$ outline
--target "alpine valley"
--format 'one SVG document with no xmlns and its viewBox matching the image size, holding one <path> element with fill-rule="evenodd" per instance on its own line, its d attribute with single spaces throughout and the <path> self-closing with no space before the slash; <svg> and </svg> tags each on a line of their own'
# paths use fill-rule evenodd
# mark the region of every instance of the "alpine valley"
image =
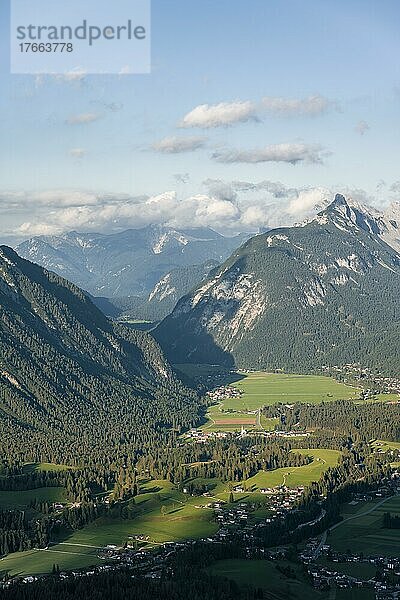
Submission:
<svg viewBox="0 0 400 600">
<path fill-rule="evenodd" d="M 193 600 L 362 600 L 395 598 L 400 587 L 400 379 L 398 362 L 400 331 L 400 274 L 399 207 L 395 203 L 383 214 L 338 195 L 303 224 L 266 231 L 259 235 L 227 238 L 210 230 L 174 230 L 154 227 L 111 235 L 67 233 L 59 237 L 35 238 L 13 249 L 0 245 L 0 600 L 180 600 L 189 597 Z M 128 319 L 154 320 L 167 315 L 149 334 Z"/>
</svg>

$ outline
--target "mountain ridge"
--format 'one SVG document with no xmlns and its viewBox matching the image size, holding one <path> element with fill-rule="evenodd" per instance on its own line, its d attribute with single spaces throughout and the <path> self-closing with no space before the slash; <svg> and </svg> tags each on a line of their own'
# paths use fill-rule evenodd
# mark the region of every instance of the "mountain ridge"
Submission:
<svg viewBox="0 0 400 600">
<path fill-rule="evenodd" d="M 365 214 L 349 205 L 342 195 L 337 195 L 332 203 L 315 217 L 299 226 L 275 229 L 250 239 L 204 282 L 191 293 L 180 300 L 172 313 L 155 329 L 155 336 L 173 362 L 213 362 L 245 368 L 278 368 L 314 370 L 326 363 L 334 364 L 352 362 L 355 357 L 368 366 L 381 361 L 388 370 L 396 369 L 396 337 L 400 332 L 400 314 L 397 299 L 400 293 L 400 255 L 374 231 Z M 392 323 L 392 331 L 387 331 L 387 324 Z"/>
<path fill-rule="evenodd" d="M 161 279 L 174 269 L 202 264 L 210 260 L 220 262 L 226 259 L 234 249 L 240 245 L 247 236 L 242 234 L 232 238 L 225 237 L 209 228 L 187 228 L 177 229 L 154 225 L 139 229 L 131 229 L 118 233 L 109 234 L 68 232 L 59 236 L 37 236 L 18 245 L 16 249 L 19 255 L 63 276 L 94 296 L 108 297 L 145 296 L 149 294 Z"/>
<path fill-rule="evenodd" d="M 86 294 L 75 285 L 18 256 L 12 249 L 0 245 L 0 421 L 3 433 L 1 443 L 3 451 L 24 447 L 29 439 L 33 460 L 40 457 L 41 448 L 47 445 L 54 455 L 65 453 L 81 457 L 88 448 L 97 448 L 97 453 L 110 446 L 117 447 L 126 443 L 134 444 L 151 436 L 159 423 L 159 431 L 166 430 L 177 412 L 176 423 L 189 424 L 196 413 L 194 396 L 179 383 L 158 345 L 148 334 L 131 330 L 108 320 L 94 305 Z"/>
</svg>

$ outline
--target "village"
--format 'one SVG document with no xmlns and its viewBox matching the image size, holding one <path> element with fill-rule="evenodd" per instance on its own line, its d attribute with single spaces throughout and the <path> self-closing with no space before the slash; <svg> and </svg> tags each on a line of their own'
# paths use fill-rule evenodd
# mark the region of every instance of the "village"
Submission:
<svg viewBox="0 0 400 600">
<path fill-rule="evenodd" d="M 98 573 L 128 568 L 133 577 L 159 578 L 171 569 L 172 560 L 178 552 L 185 551 L 197 544 L 214 545 L 239 544 L 248 560 L 264 558 L 269 561 L 278 561 L 284 559 L 288 552 L 288 547 L 267 549 L 261 547 L 257 539 L 259 530 L 274 522 L 283 523 L 288 513 L 297 511 L 297 505 L 306 490 L 306 485 L 288 486 L 284 477 L 282 484 L 269 487 L 247 487 L 245 482 L 238 482 L 229 487 L 229 501 L 216 497 L 207 489 L 200 494 L 209 501 L 196 504 L 195 509 L 212 512 L 213 519 L 218 525 L 218 531 L 206 538 L 158 543 L 145 534 L 130 535 L 122 545 L 110 544 L 98 549 L 95 556 L 102 564 L 89 568 L 56 573 L 61 579 L 86 577 Z M 327 541 L 328 531 L 301 544 L 296 560 L 301 563 L 315 589 L 322 590 L 357 588 L 374 589 L 377 600 L 400 597 L 400 580 L 393 582 L 400 573 L 400 558 L 392 558 L 382 555 L 364 555 L 354 552 L 339 553 Z M 256 435 L 271 438 L 298 438 L 311 436 L 308 431 L 280 431 L 277 423 L 274 429 L 267 431 L 263 429 L 247 431 L 244 426 L 232 431 L 192 428 L 181 436 L 179 444 L 190 442 L 201 444 L 214 439 L 237 438 Z M 353 494 L 353 504 L 389 497 L 400 492 L 396 476 L 390 483 L 382 486 L 372 493 Z M 217 403 L 242 397 L 243 391 L 225 384 L 207 393 L 208 400 Z M 344 563 L 368 565 L 376 567 L 376 575 L 366 578 L 344 573 L 338 566 Z M 326 515 L 326 510 L 321 506 L 319 514 L 309 521 L 298 525 L 291 533 L 308 528 L 317 528 Z M 28 584 L 47 576 L 13 577 L 0 582 L 0 587 L 8 587 L 21 580 Z M 400 450 L 388 449 L 384 444 L 377 441 L 375 445 L 377 453 L 391 452 L 394 461 L 399 458 Z M 183 487 L 181 492 L 195 497 L 193 490 Z M 55 503 L 54 510 L 61 510 L 64 505 Z M 258 409 L 250 413 L 257 416 L 260 424 Z M 222 415 L 237 411 L 221 410 Z M 318 501 L 322 505 L 325 498 L 321 496 Z M 110 503 L 106 497 L 101 502 Z M 46 550 L 51 551 L 51 545 Z"/>
<path fill-rule="evenodd" d="M 400 379 L 396 377 L 389 377 L 378 373 L 357 363 L 348 363 L 350 364 L 328 366 L 326 365 L 322 366 L 322 372 L 326 374 L 342 378 L 345 382 L 348 380 L 363 383 L 367 382 L 372 388 L 364 390 L 364 394 L 368 397 L 373 395 L 377 392 L 391 394 L 400 394 Z"/>
<path fill-rule="evenodd" d="M 276 488 L 266 489 L 261 492 L 268 495 L 268 516 L 263 518 L 255 518 L 254 514 L 260 505 L 256 503 L 238 502 L 234 506 L 221 500 L 216 500 L 198 508 L 205 510 L 213 510 L 219 526 L 217 533 L 210 537 L 197 540 L 176 541 L 166 542 L 150 550 L 146 546 L 149 541 L 147 536 L 133 535 L 124 546 L 109 545 L 99 550 L 98 557 L 105 563 L 95 567 L 56 574 L 61 579 L 87 577 L 97 573 L 129 569 L 134 577 L 159 578 L 172 570 L 172 559 L 180 552 L 186 551 L 197 544 L 216 545 L 236 541 L 244 550 L 247 559 L 264 559 L 268 561 L 279 561 L 287 558 L 289 551 L 287 546 L 268 549 L 260 547 L 255 541 L 255 534 L 258 528 L 283 517 L 294 508 L 296 502 L 305 490 L 302 486 L 291 490 L 282 485 Z M 348 589 L 352 588 L 371 589 L 375 592 L 375 600 L 392 600 L 400 597 L 400 557 L 388 557 L 384 555 L 365 555 L 361 553 L 335 551 L 327 541 L 329 529 L 317 537 L 313 537 L 302 544 L 296 560 L 303 564 L 310 580 L 316 590 Z M 355 504 L 380 499 L 388 499 L 400 493 L 400 473 L 395 472 L 391 480 L 374 491 L 354 495 L 351 503 Z M 366 578 L 344 573 L 340 568 L 343 564 L 372 566 L 376 571 L 373 576 Z M 320 515 L 312 521 L 298 526 L 304 527 L 316 524 L 326 514 L 323 509 Z M 0 583 L 0 587 L 8 588 L 21 578 L 12 578 Z M 47 576 L 30 576 L 22 579 L 24 583 L 29 584 Z M 240 492 L 239 486 L 233 491 Z M 210 495 L 205 491 L 204 496 Z"/>
<path fill-rule="evenodd" d="M 282 431 L 278 430 L 268 431 L 247 431 L 243 426 L 240 430 L 231 432 L 221 431 L 210 431 L 194 428 L 188 431 L 184 436 L 185 439 L 193 441 L 197 443 L 203 443 L 213 439 L 224 439 L 228 437 L 238 437 L 255 436 L 253 435 L 262 436 L 268 438 L 302 438 L 311 436 L 309 432 L 301 431 Z"/>
</svg>

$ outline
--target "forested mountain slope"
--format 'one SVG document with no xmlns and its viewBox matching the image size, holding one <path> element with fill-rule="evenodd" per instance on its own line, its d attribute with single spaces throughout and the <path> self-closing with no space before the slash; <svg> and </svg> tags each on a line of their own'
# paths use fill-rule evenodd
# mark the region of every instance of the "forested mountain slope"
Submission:
<svg viewBox="0 0 400 600">
<path fill-rule="evenodd" d="M 382 240 L 380 230 L 375 229 L 369 215 L 364 213 L 360 207 L 349 206 L 344 197 L 338 194 L 333 203 L 316 217 L 301 226 L 277 229 L 250 239 L 202 284 L 178 303 L 174 311 L 157 328 L 155 335 L 173 362 L 220 363 L 250 368 L 283 368 L 295 371 L 310 371 L 324 364 L 360 363 L 387 372 L 397 372 L 400 334 L 400 255 Z"/>
<path fill-rule="evenodd" d="M 196 398 L 176 380 L 158 345 L 145 333 L 132 331 L 109 321 L 80 289 L 54 274 L 21 258 L 12 249 L 0 246 L 0 450 L 8 454 L 31 453 L 31 460 L 70 458 L 78 460 L 88 454 L 124 451 L 124 447 L 138 448 L 159 436 L 174 423 L 177 428 L 190 424 L 196 411 Z"/>
</svg>

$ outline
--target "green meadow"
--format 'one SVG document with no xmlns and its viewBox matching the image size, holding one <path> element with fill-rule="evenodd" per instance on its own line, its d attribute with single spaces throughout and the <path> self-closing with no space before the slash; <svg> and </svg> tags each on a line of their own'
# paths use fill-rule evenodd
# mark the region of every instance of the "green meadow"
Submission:
<svg viewBox="0 0 400 600">
<path fill-rule="evenodd" d="M 372 442 L 372 447 L 377 450 L 381 450 L 384 452 L 392 450 L 400 450 L 400 442 L 389 441 L 381 440 L 374 440 L 376 441 Z"/>
<path fill-rule="evenodd" d="M 368 563 L 342 562 L 344 563 L 330 561 L 324 557 L 318 560 L 318 564 L 322 565 L 326 567 L 353 577 L 360 578 L 364 580 L 367 580 L 375 576 L 377 570 L 376 566 Z"/>
<path fill-rule="evenodd" d="M 357 388 L 353 388 L 328 377 L 309 375 L 279 374 L 256 372 L 257 373 L 241 374 L 245 377 L 232 385 L 244 392 L 240 398 L 231 399 L 223 402 L 223 409 L 244 410 L 255 410 L 261 407 L 278 403 L 317 403 L 345 399 L 355 399 L 359 397 L 361 390 Z"/>
<path fill-rule="evenodd" d="M 240 586 L 250 586 L 263 589 L 268 600 L 330 600 L 334 598 L 338 600 L 374 600 L 375 596 L 373 590 L 363 589 L 352 589 L 344 590 L 336 589 L 332 591 L 322 591 L 314 589 L 304 576 L 302 569 L 298 564 L 286 561 L 271 562 L 264 560 L 227 559 L 217 561 L 207 569 L 208 573 L 235 581 Z M 283 575 L 277 567 L 291 568 L 291 576 Z"/>
<path fill-rule="evenodd" d="M 74 468 L 73 467 L 66 465 L 51 463 L 28 463 L 23 466 L 23 470 L 24 474 L 28 474 L 36 472 L 40 472 L 63 471 Z"/>
<path fill-rule="evenodd" d="M 257 490 L 261 488 L 273 487 L 281 485 L 285 485 L 290 488 L 308 485 L 314 481 L 318 481 L 326 470 L 330 467 L 334 466 L 338 463 L 340 456 L 340 452 L 335 450 L 321 449 L 295 449 L 294 452 L 312 456 L 314 460 L 312 463 L 298 467 L 287 467 L 276 469 L 272 471 L 261 471 L 246 481 L 247 488 Z"/>
<path fill-rule="evenodd" d="M 66 492 L 64 488 L 58 487 L 46 487 L 37 489 L 18 491 L 0 491 L 0 509 L 26 509 L 32 501 L 37 500 L 41 502 L 47 502 L 51 503 L 58 502 L 66 502 Z"/>
<path fill-rule="evenodd" d="M 257 413 L 262 407 L 279 403 L 292 404 L 298 402 L 317 403 L 342 399 L 358 399 L 362 390 L 353 388 L 328 377 L 307 375 L 278 374 L 259 372 L 254 373 L 239 373 L 235 376 L 229 373 L 228 383 L 243 392 L 240 397 L 226 399 L 208 408 L 206 416 L 207 421 L 201 428 L 207 431 L 238 431 L 243 427 L 248 431 L 266 430 L 272 431 L 278 423 L 278 419 L 268 419 Z M 198 366 L 191 365 L 188 373 L 200 372 Z"/>
<path fill-rule="evenodd" d="M 382 525 L 384 512 L 400 515 L 400 495 L 388 499 L 383 503 L 379 499 L 372 502 L 360 502 L 356 505 L 346 505 L 342 514 L 345 520 L 332 529 L 328 536 L 327 542 L 332 545 L 333 549 L 343 552 L 349 550 L 353 552 L 362 552 L 366 555 L 373 555 L 398 556 L 400 545 L 400 530 L 392 529 L 384 529 Z"/>
<path fill-rule="evenodd" d="M 250 586 L 263 589 L 270 594 L 269 598 L 276 600 L 315 600 L 319 599 L 323 600 L 328 599 L 328 595 L 317 591 L 306 581 L 301 571 L 301 566 L 286 561 L 272 562 L 264 560 L 227 559 L 218 561 L 206 570 L 211 574 L 220 576 L 234 581 L 241 586 Z M 293 568 L 293 577 L 288 577 L 277 570 L 277 566 Z"/>
<path fill-rule="evenodd" d="M 389 402 L 396 403 L 400 402 L 400 394 L 394 393 L 381 393 L 374 396 L 369 400 L 367 401 L 372 402 Z"/>
<path fill-rule="evenodd" d="M 102 562 L 97 557 L 94 549 L 76 547 L 62 546 L 63 550 L 54 550 L 52 547 L 47 550 L 33 550 L 11 554 L 0 560 L 0 571 L 6 571 L 12 576 L 17 576 L 38 575 L 52 572 L 53 564 L 58 564 L 61 571 L 79 569 L 96 565 Z"/>
<path fill-rule="evenodd" d="M 212 535 L 218 530 L 213 511 L 205 506 L 213 499 L 228 501 L 233 483 L 224 483 L 217 479 L 192 479 L 193 483 L 207 485 L 210 496 L 193 497 L 179 491 L 174 485 L 167 481 L 150 480 L 141 482 L 140 493 L 130 505 L 133 518 L 101 518 L 81 529 L 61 536 L 47 549 L 12 554 L 0 561 L 0 571 L 8 571 L 12 574 L 36 574 L 50 572 L 55 562 L 62 569 L 76 569 L 98 564 L 100 560 L 97 556 L 99 549 L 108 545 L 122 546 L 136 536 L 146 536 L 145 547 L 150 548 L 166 542 L 207 537 Z M 305 485 L 320 478 L 323 472 L 338 461 L 340 453 L 332 450 L 308 449 L 293 450 L 313 456 L 314 460 L 311 464 L 300 467 L 279 469 L 267 472 L 261 472 L 246 481 L 247 492 L 240 494 L 234 494 L 235 501 L 267 500 L 258 491 L 260 487 L 271 487 L 285 483 L 290 487 Z M 32 498 L 37 498 L 58 501 L 65 499 L 65 491 L 61 488 L 44 488 L 25 492 L 3 492 L 1 496 L 4 505 L 13 505 L 26 506 Z M 267 508 L 254 513 L 251 518 L 255 521 L 266 516 Z"/>
<path fill-rule="evenodd" d="M 33 550 L 28 552 L 11 554 L 0 561 L 0 571 L 9 571 L 10 575 L 20 574 L 24 575 L 51 572 L 54 563 L 58 564 L 61 570 L 77 569 L 101 563 L 96 554 L 103 547 L 109 545 L 121 546 L 135 536 L 142 535 L 148 537 L 147 547 L 151 548 L 164 542 L 198 538 L 210 536 L 217 531 L 217 525 L 213 518 L 213 510 L 201 508 L 211 500 L 204 497 L 197 498 L 188 496 L 180 492 L 167 481 L 150 481 L 142 484 L 141 488 L 142 492 L 137 498 L 132 508 L 135 513 L 133 519 L 111 518 L 101 518 L 81 529 L 62 537 L 45 550 Z"/>
</svg>

